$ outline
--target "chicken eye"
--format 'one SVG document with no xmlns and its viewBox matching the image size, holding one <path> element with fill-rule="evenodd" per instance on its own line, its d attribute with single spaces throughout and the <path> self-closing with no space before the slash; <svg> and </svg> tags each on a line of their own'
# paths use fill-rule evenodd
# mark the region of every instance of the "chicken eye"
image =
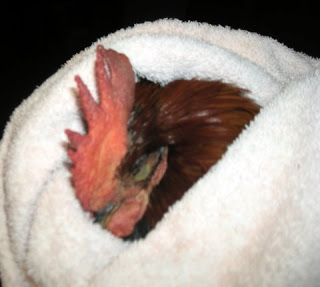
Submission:
<svg viewBox="0 0 320 287">
<path fill-rule="evenodd" d="M 133 167 L 134 181 L 137 182 L 145 181 L 149 179 L 153 174 L 157 167 L 160 163 L 163 155 L 164 148 L 159 148 L 158 150 L 149 154 L 146 154 L 142 156 L 134 163 Z"/>
<path fill-rule="evenodd" d="M 151 166 L 149 164 L 145 163 L 141 165 L 140 171 L 139 169 L 135 175 L 135 181 L 142 181 L 146 179 L 147 179 L 150 174 L 151 170 Z"/>
</svg>

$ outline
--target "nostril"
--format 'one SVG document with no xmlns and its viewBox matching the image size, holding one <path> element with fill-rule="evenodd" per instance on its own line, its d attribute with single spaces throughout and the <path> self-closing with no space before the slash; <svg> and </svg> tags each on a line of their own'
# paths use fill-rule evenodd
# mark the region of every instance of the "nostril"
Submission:
<svg viewBox="0 0 320 287">
<path fill-rule="evenodd" d="M 93 213 L 94 218 L 94 223 L 96 223 L 104 221 L 104 219 L 110 215 L 116 207 L 116 204 L 112 202 L 110 202 L 102 209 L 98 211 Z"/>
</svg>

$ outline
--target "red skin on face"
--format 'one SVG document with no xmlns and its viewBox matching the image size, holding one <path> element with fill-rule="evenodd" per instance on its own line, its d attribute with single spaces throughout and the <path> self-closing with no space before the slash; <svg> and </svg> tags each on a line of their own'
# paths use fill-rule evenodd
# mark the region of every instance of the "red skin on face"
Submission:
<svg viewBox="0 0 320 287">
<path fill-rule="evenodd" d="M 117 179 L 117 169 L 126 153 L 128 142 L 127 124 L 134 101 L 134 73 L 127 57 L 112 50 L 106 50 L 101 46 L 97 47 L 97 58 L 95 64 L 95 71 L 99 95 L 99 103 L 95 102 L 90 92 L 79 76 L 75 78 L 79 91 L 79 102 L 88 127 L 88 133 L 83 135 L 70 130 L 66 130 L 71 146 L 68 150 L 68 154 L 73 164 L 71 171 L 73 183 L 78 197 L 84 210 L 92 212 L 96 212 L 103 208 L 110 202 L 121 202 L 120 206 L 109 220 L 107 228 L 116 235 L 121 236 L 128 235 L 133 229 L 136 222 L 141 218 L 148 203 L 148 197 L 145 191 L 141 191 L 135 188 L 135 192 L 130 192 L 131 196 L 127 199 L 128 192 L 121 195 L 116 193 L 119 183 Z"/>
</svg>

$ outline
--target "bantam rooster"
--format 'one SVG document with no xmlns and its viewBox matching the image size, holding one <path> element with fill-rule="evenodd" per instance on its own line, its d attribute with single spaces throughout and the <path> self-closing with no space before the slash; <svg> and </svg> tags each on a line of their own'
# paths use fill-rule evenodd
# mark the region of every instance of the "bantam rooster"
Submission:
<svg viewBox="0 0 320 287">
<path fill-rule="evenodd" d="M 170 205 L 182 197 L 187 190 L 219 160 L 230 144 L 259 111 L 260 107 L 244 95 L 249 91 L 219 81 L 189 80 L 176 80 L 164 86 L 141 79 L 135 84 L 135 76 L 129 60 L 125 55 L 112 50 L 106 50 L 100 44 L 96 51 L 95 74 L 99 97 L 98 104 L 92 97 L 90 92 L 79 76 L 75 77 L 79 92 L 79 102 L 87 127 L 87 134 L 83 135 L 70 130 L 65 131 L 70 142 L 68 154 L 72 163 L 71 172 L 76 194 L 84 210 L 90 212 L 97 222 L 118 237 L 131 238 L 143 237 L 162 217 Z"/>
</svg>

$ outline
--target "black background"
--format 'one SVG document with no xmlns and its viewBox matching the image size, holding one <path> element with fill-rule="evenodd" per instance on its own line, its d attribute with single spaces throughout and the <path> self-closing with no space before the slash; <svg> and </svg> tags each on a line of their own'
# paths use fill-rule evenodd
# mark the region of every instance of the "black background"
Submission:
<svg viewBox="0 0 320 287">
<path fill-rule="evenodd" d="M 42 1 L 42 4 L 29 2 L 8 4 L 2 5 L 1 29 L 2 33 L 1 46 L 5 49 L 2 53 L 1 94 L 1 116 L 0 127 L 2 131 L 14 108 L 47 78 L 51 75 L 76 53 L 88 46 L 99 38 L 117 30 L 138 23 L 164 18 L 177 18 L 183 20 L 194 20 L 211 24 L 243 29 L 272 37 L 296 50 L 315 57 L 320 57 L 319 44 L 319 21 L 318 8 L 305 2 L 300 6 L 287 1 L 291 5 L 286 4 L 257 1 L 218 2 L 198 0 L 184 0 L 138 1 L 118 0 L 97 2 L 91 1 L 76 1 L 50 2 Z"/>
</svg>

